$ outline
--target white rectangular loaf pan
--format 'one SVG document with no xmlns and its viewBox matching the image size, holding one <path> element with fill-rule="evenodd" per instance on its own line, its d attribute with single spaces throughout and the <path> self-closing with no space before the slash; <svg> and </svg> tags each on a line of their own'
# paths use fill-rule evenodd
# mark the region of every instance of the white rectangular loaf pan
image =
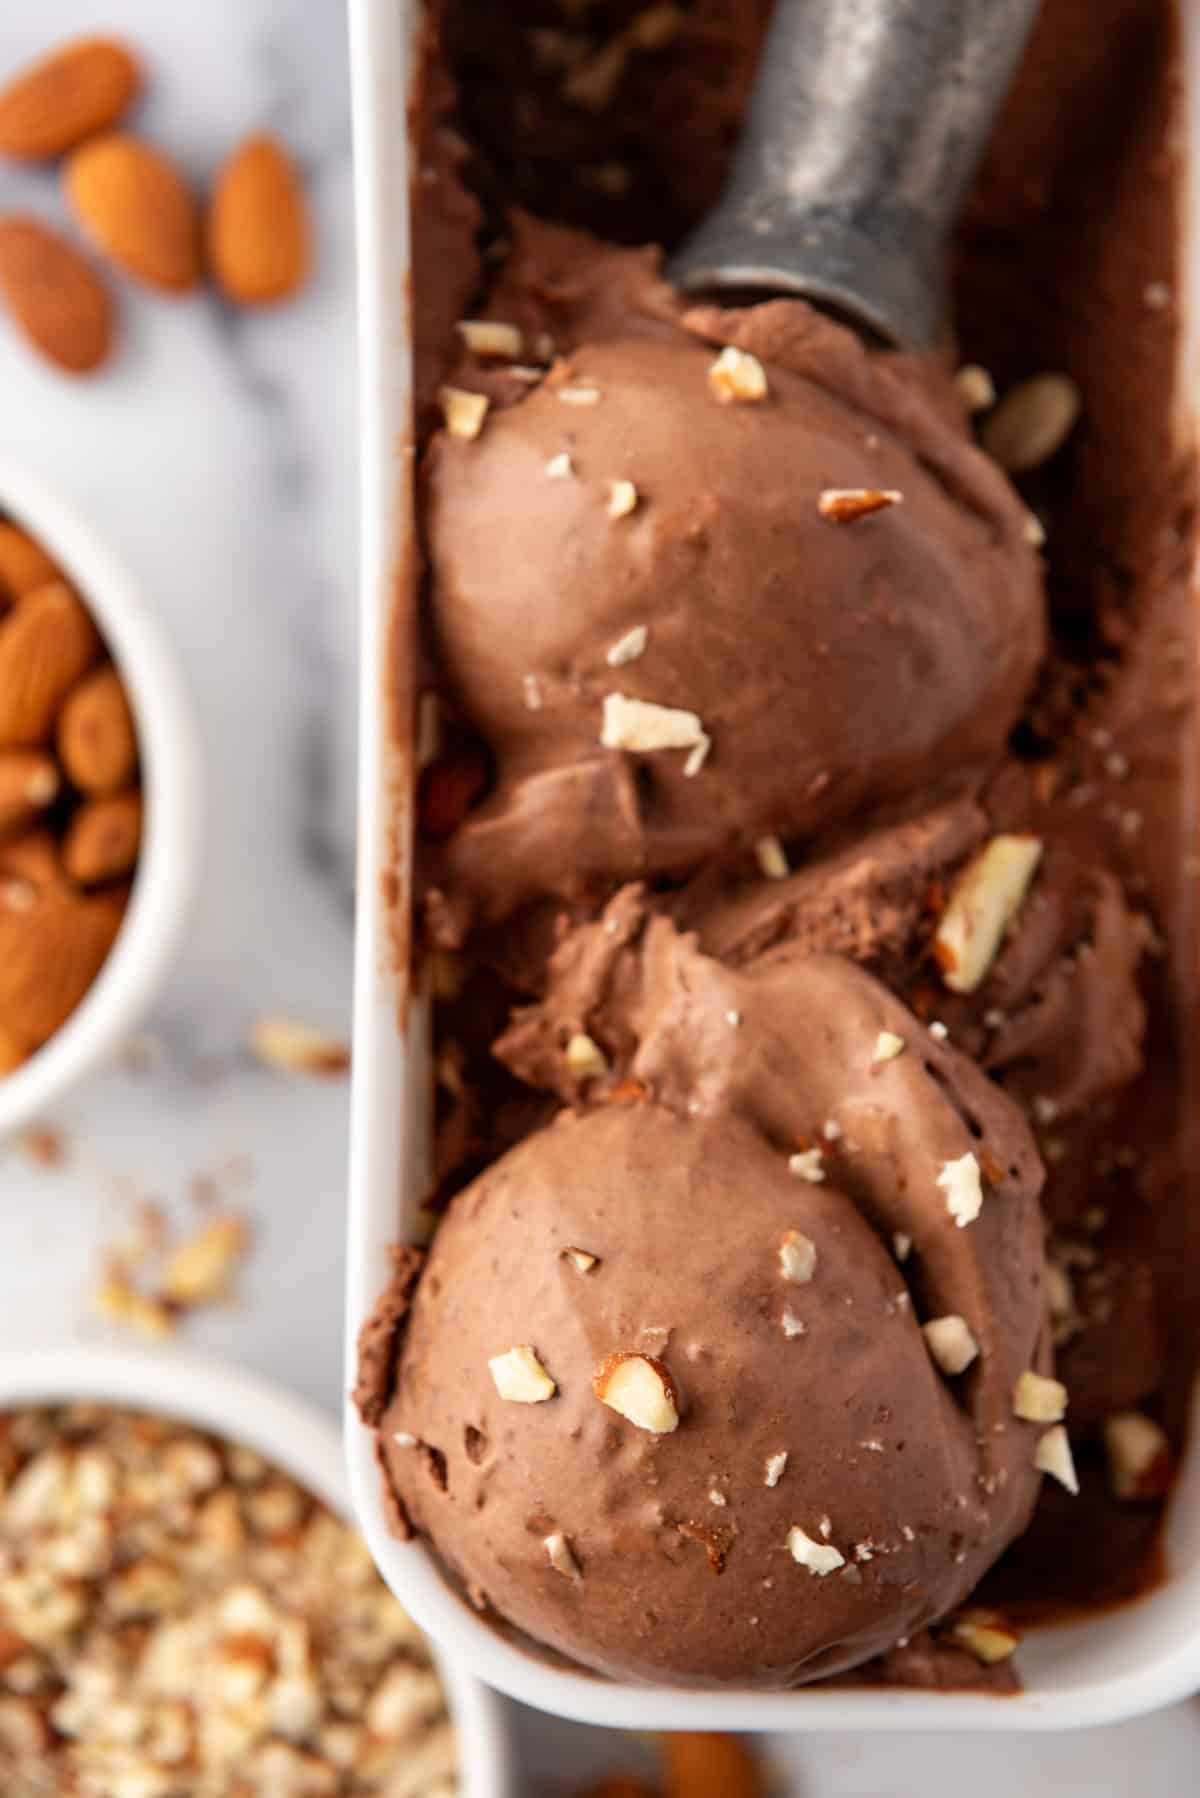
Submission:
<svg viewBox="0 0 1200 1798">
<path fill-rule="evenodd" d="M 393 722 L 414 639 L 412 452 L 409 422 L 409 85 L 417 8 L 408 0 L 351 0 L 357 175 L 363 466 L 361 805 L 347 1333 L 350 1384 L 358 1329 L 388 1277 L 387 1244 L 422 1235 L 420 1174 L 428 1142 L 422 1007 L 408 1002 L 402 963 L 413 774 L 412 758 L 397 748 Z M 353 1494 L 361 1527 L 390 1586 L 448 1656 L 503 1691 L 534 1706 L 587 1723 L 628 1728 L 1034 1730 L 1105 1724 L 1166 1704 L 1200 1688 L 1200 1445 L 1194 1442 L 1173 1501 L 1167 1534 L 1168 1581 L 1136 1603 L 1090 1620 L 1040 1629 L 1027 1636 L 1017 1659 L 1025 1690 L 1013 1699 L 904 1690 L 691 1691 L 614 1682 L 552 1662 L 488 1625 L 450 1585 L 423 1544 L 398 1542 L 389 1531 L 372 1437 L 348 1406 L 346 1432 Z M 1190 136 L 1200 128 L 1200 0 L 1187 0 Z M 1190 195 L 1193 294 L 1200 274 L 1200 211 Z M 1188 345 L 1187 379 L 1196 363 L 1195 340 Z"/>
</svg>

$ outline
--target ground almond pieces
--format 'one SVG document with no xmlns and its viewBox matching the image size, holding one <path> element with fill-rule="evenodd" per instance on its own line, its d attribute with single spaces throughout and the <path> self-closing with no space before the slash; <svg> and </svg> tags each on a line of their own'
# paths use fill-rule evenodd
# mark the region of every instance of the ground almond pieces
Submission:
<svg viewBox="0 0 1200 1798">
<path fill-rule="evenodd" d="M 614 692 L 605 696 L 600 741 L 603 747 L 645 753 L 667 749 L 688 749 L 690 753 L 684 766 L 685 776 L 697 773 L 708 753 L 711 742 L 697 714 L 686 709 L 669 707 Z"/>
<path fill-rule="evenodd" d="M 25 1649 L 0 1661 L 0 1754 L 5 1790 L 173 1798 L 176 1793 L 252 1791 L 342 1795 L 400 1789 L 416 1798 L 450 1798 L 456 1789 L 454 1733 L 423 1639 L 380 1579 L 360 1538 L 283 1473 L 252 1453 L 167 1420 L 88 1404 L 10 1413 L 0 1422 L 0 1622 Z"/>
</svg>

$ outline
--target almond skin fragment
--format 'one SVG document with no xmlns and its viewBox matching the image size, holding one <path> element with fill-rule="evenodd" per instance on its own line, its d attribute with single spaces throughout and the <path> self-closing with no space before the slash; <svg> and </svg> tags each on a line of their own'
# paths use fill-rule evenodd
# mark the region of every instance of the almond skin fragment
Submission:
<svg viewBox="0 0 1200 1798">
<path fill-rule="evenodd" d="M 58 722 L 57 745 L 59 760 L 73 785 L 88 796 L 106 796 L 119 792 L 133 781 L 137 768 L 138 750 L 135 724 L 122 680 L 113 666 L 108 664 L 85 677 L 72 691 L 63 705 Z"/>
<path fill-rule="evenodd" d="M 0 521 L 0 601 L 14 601 L 39 587 L 63 578 L 61 571 L 38 542 L 16 525 L 7 521 Z"/>
<path fill-rule="evenodd" d="M 0 623 L 0 748 L 36 747 L 50 741 L 61 705 L 99 653 L 99 638 L 87 610 L 64 582 L 52 582 L 26 595 Z"/>
<path fill-rule="evenodd" d="M 41 354 L 66 373 L 83 374 L 96 370 L 108 359 L 113 345 L 114 329 L 112 306 L 107 289 L 86 258 L 66 239 L 34 217 L 10 215 L 0 219 L 0 292 L 22 334 Z"/>
<path fill-rule="evenodd" d="M 0 834 L 21 829 L 37 818 L 57 798 L 61 783 L 57 767 L 52 757 L 36 751 L 14 751 L 0 754 Z"/>
<path fill-rule="evenodd" d="M 0 155 L 25 162 L 57 157 L 96 133 L 108 129 L 123 116 L 141 89 L 142 73 L 138 61 L 125 45 L 109 37 L 93 36 L 70 41 L 18 74 L 0 93 Z"/>
<path fill-rule="evenodd" d="M 273 305 L 294 297 L 308 278 L 311 256 L 311 234 L 306 197 L 293 161 L 273 138 L 259 134 L 246 139 L 226 161 L 215 182 L 207 219 L 208 258 L 213 277 L 228 299 L 245 306 Z"/>
<path fill-rule="evenodd" d="M 82 229 L 98 250 L 139 281 L 168 292 L 186 292 L 198 283 L 200 272 L 198 207 L 182 174 L 162 152 L 128 133 L 111 133 L 88 142 L 71 156 L 63 171 L 66 198 Z"/>
<path fill-rule="evenodd" d="M 142 801 L 139 793 L 133 791 L 108 797 L 93 799 L 81 806 L 72 818 L 62 845 L 62 865 L 69 878 L 82 886 L 99 885 L 131 873 L 137 861 L 142 829 Z"/>
</svg>

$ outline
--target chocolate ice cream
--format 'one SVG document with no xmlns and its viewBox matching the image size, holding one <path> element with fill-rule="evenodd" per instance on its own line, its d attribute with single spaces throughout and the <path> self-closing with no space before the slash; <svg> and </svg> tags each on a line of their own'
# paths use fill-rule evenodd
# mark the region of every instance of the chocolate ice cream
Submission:
<svg viewBox="0 0 1200 1798">
<path fill-rule="evenodd" d="M 1197 1159 L 1188 1032 L 1195 988 L 1192 785 L 1194 454 L 1178 394 L 1178 44 L 1169 0 L 1047 0 L 953 252 L 957 348 L 919 359 L 871 350 L 797 301 L 728 310 L 687 308 L 661 277 L 668 249 L 715 197 L 769 6 L 698 0 L 688 9 L 606 0 L 582 10 L 514 0 L 500 32 L 485 0 L 447 0 L 444 32 L 462 95 L 436 101 L 449 213 L 424 228 L 463 249 L 423 314 L 421 412 L 426 645 L 438 680 L 443 745 L 422 786 L 418 932 L 436 1005 L 438 1229 L 423 1276 L 410 1249 L 365 1338 L 360 1400 L 379 1437 L 398 1527 L 423 1532 L 478 1605 L 573 1658 L 613 1673 L 697 1684 L 789 1685 L 824 1676 L 1007 1689 L 1021 1619 L 1132 1596 L 1161 1571 L 1160 1525 L 1195 1369 L 1200 1242 L 1188 1191 Z"/>
<path fill-rule="evenodd" d="M 962 785 L 999 753 L 1027 695 L 1044 646 L 1041 578 L 1026 511 L 995 466 L 973 446 L 945 372 L 910 358 L 868 352 L 854 335 L 795 300 L 740 310 L 683 309 L 662 282 L 653 253 L 623 252 L 518 217 L 511 268 L 488 312 L 515 332 L 511 353 L 544 343 L 551 367 L 491 376 L 493 403 L 477 437 L 438 432 L 425 471 L 434 642 L 449 694 L 487 739 L 496 761 L 495 790 L 448 844 L 444 881 L 486 921 L 546 892 L 565 899 L 607 890 L 629 875 L 676 873 L 716 856 L 748 852 L 766 834 L 797 840 L 919 787 Z M 464 365 L 453 378 L 468 393 L 488 386 L 487 370 Z"/>
<path fill-rule="evenodd" d="M 630 893 L 559 951 L 545 1004 L 519 1016 L 497 1050 L 516 1070 L 582 1104 L 512 1151 L 457 1198 L 437 1237 L 414 1301 L 398 1383 L 380 1429 L 389 1472 L 409 1517 L 477 1595 L 541 1640 L 608 1672 L 701 1684 L 791 1685 L 852 1666 L 937 1619 L 966 1596 L 1031 1513 L 1039 1479 L 1034 1457 L 1061 1410 L 1039 1426 L 1013 1413 L 1022 1381 L 1052 1394 L 1038 1194 L 1042 1168 L 1023 1117 L 967 1058 L 934 1037 L 872 977 L 833 955 L 723 968 Z M 616 1410 L 607 1385 L 632 1359 L 671 1412 L 664 1424 L 638 1391 Z M 494 1371 L 516 1349 L 549 1377 L 534 1394 L 508 1388 Z"/>
</svg>

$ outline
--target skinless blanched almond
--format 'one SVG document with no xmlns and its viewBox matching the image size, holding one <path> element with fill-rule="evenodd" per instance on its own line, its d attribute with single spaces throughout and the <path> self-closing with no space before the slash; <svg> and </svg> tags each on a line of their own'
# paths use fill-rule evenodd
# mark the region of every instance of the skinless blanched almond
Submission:
<svg viewBox="0 0 1200 1798">
<path fill-rule="evenodd" d="M 557 1391 L 556 1383 L 542 1364 L 534 1350 L 527 1345 L 519 1345 L 502 1354 L 491 1358 L 488 1364 L 497 1391 L 503 1400 L 519 1403 L 539 1403 L 551 1399 Z"/>
<path fill-rule="evenodd" d="M 138 753 L 136 728 L 124 686 L 114 666 L 108 665 L 85 677 L 67 697 L 59 717 L 57 737 L 58 756 L 73 785 L 86 794 L 100 797 L 116 793 L 130 784 L 136 772 Z"/>
<path fill-rule="evenodd" d="M 0 93 L 0 154 L 20 161 L 55 158 L 92 135 L 115 124 L 135 100 L 142 82 L 139 62 L 125 45 L 109 37 L 91 36 L 68 42 L 19 73 Z"/>
<path fill-rule="evenodd" d="M 1026 1421 L 1042 1423 L 1058 1423 L 1065 1416 L 1068 1400 L 1067 1390 L 1061 1382 L 1027 1369 L 1020 1374 L 1013 1388 L 1012 1403 L 1014 1415 Z"/>
<path fill-rule="evenodd" d="M 760 403 L 768 397 L 768 383 L 766 373 L 760 361 L 755 356 L 730 345 L 722 350 L 708 370 L 709 389 L 722 404 L 746 403 Z"/>
<path fill-rule="evenodd" d="M 468 351 L 479 358 L 514 361 L 520 358 L 523 345 L 522 333 L 516 325 L 499 321 L 481 320 L 459 320 L 457 329 Z"/>
<path fill-rule="evenodd" d="M 1038 467 L 1058 451 L 1074 429 L 1082 404 L 1077 384 L 1065 375 L 1049 372 L 1033 376 L 1010 389 L 986 421 L 979 436 L 983 449 L 1009 473 L 1026 473 Z"/>
<path fill-rule="evenodd" d="M 109 797 L 93 799 L 81 806 L 72 818 L 62 844 L 62 865 L 68 877 L 83 886 L 92 886 L 118 879 L 132 871 L 137 861 L 142 829 L 142 801 L 139 793 L 131 791 Z"/>
<path fill-rule="evenodd" d="M 608 1357 L 597 1370 L 593 1383 L 595 1394 L 602 1402 L 639 1428 L 654 1434 L 672 1433 L 680 1422 L 674 1382 L 664 1363 L 654 1356 L 619 1352 Z"/>
<path fill-rule="evenodd" d="M 307 200 L 293 161 L 273 138 L 260 133 L 247 139 L 233 153 L 217 175 L 208 215 L 207 232 L 209 261 L 215 280 L 229 299 L 246 306 L 272 305 L 292 298 L 304 284 L 309 272 L 311 253 Z"/>
<path fill-rule="evenodd" d="M 19 329 L 33 346 L 59 368 L 74 375 L 92 372 L 107 360 L 114 340 L 114 316 L 109 294 L 98 273 L 75 246 L 36 218 L 12 215 L 0 219 L 0 291 Z"/>
<path fill-rule="evenodd" d="M 1173 1458 L 1167 1434 L 1157 1422 L 1141 1412 L 1127 1411 L 1111 1415 L 1104 1424 L 1104 1443 L 1108 1462 L 1109 1482 L 1114 1496 L 1123 1501 L 1147 1500 L 1162 1497 L 1169 1488 L 1173 1472 Z"/>
<path fill-rule="evenodd" d="M 1001 1620 L 986 1612 L 971 1612 L 963 1615 L 953 1626 L 951 1633 L 954 1639 L 984 1665 L 996 1664 L 1010 1657 L 1018 1647 L 1018 1638 L 1002 1624 Z"/>
<path fill-rule="evenodd" d="M 964 1319 L 955 1313 L 930 1320 L 922 1326 L 922 1332 L 933 1360 L 942 1372 L 952 1377 L 961 1373 L 975 1361 L 979 1352 L 978 1342 Z"/>
<path fill-rule="evenodd" d="M 64 582 L 52 582 L 26 595 L 0 622 L 0 748 L 35 747 L 50 741 L 61 705 L 100 651 L 96 628 L 82 603 Z"/>
<path fill-rule="evenodd" d="M 445 385 L 439 389 L 439 400 L 448 435 L 469 441 L 479 437 L 489 408 L 489 400 L 487 395 Z"/>
<path fill-rule="evenodd" d="M 168 292 L 184 292 L 196 286 L 200 273 L 198 208 L 186 181 L 171 161 L 153 146 L 126 133 L 113 133 L 91 140 L 72 155 L 64 170 L 65 192 L 72 211 L 94 246 L 137 280 Z"/>
<path fill-rule="evenodd" d="M 955 883 L 933 939 L 933 952 L 947 987 L 959 994 L 976 991 L 990 970 L 1005 933 L 1019 911 L 1035 875 L 1043 851 L 1039 838 L 1023 835 L 996 835 L 968 864 Z"/>
</svg>

